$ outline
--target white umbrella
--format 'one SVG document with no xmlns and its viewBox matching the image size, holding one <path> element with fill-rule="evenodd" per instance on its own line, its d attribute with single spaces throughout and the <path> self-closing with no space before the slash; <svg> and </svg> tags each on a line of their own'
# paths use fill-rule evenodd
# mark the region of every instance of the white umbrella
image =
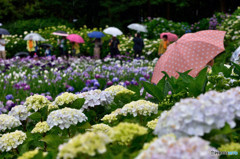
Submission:
<svg viewBox="0 0 240 159">
<path fill-rule="evenodd" d="M 109 34 L 115 37 L 119 35 L 122 35 L 123 34 L 122 31 L 115 27 L 109 27 L 103 30 L 103 32 L 107 34 Z"/>
<path fill-rule="evenodd" d="M 127 26 L 129 29 L 135 30 L 139 32 L 147 32 L 146 26 L 136 23 L 134 23 Z"/>
<path fill-rule="evenodd" d="M 42 36 L 37 33 L 31 33 L 27 35 L 24 37 L 24 40 L 28 40 L 41 41 L 45 41 L 45 40 Z"/>
</svg>

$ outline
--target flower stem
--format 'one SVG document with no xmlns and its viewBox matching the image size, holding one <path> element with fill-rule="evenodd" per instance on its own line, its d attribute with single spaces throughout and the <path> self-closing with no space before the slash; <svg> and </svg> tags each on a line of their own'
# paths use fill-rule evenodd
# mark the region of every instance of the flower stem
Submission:
<svg viewBox="0 0 240 159">
<path fill-rule="evenodd" d="M 70 131 L 70 127 L 68 130 L 69 139 L 71 136 Z"/>
</svg>

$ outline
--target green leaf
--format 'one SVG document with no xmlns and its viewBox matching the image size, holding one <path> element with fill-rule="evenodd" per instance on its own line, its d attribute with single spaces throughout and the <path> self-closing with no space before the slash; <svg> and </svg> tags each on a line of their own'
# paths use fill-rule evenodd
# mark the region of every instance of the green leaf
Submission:
<svg viewBox="0 0 240 159">
<path fill-rule="evenodd" d="M 238 64 L 234 63 L 232 63 L 234 66 L 234 73 L 238 74 L 239 77 L 240 75 L 240 66 Z"/>
<path fill-rule="evenodd" d="M 199 75 L 193 80 L 189 84 L 188 88 L 189 88 L 188 90 L 191 96 L 192 95 L 196 97 L 202 93 L 206 92 L 205 91 L 206 86 L 207 82 L 207 67 L 206 67 L 201 71 L 200 71 Z"/>
<path fill-rule="evenodd" d="M 81 129 L 87 129 L 91 128 L 91 124 L 88 122 L 85 123 L 80 126 Z"/>
<path fill-rule="evenodd" d="M 37 154 L 31 159 L 44 159 L 43 152 L 41 151 L 39 151 L 38 154 Z"/>
<path fill-rule="evenodd" d="M 63 137 L 61 137 L 55 134 L 50 134 L 48 135 L 47 135 L 40 140 L 41 141 L 45 142 L 47 145 L 47 150 L 50 151 L 50 150 L 53 151 L 57 151 L 59 145 L 63 143 L 65 138 Z"/>
<path fill-rule="evenodd" d="M 85 99 L 83 98 L 79 98 L 73 102 L 71 106 L 71 108 L 80 109 L 81 109 L 85 101 Z"/>
<path fill-rule="evenodd" d="M 163 93 L 156 85 L 146 82 L 143 82 L 143 86 L 146 91 L 150 94 L 156 98 L 160 101 L 164 100 L 163 99 L 164 94 Z"/>
<path fill-rule="evenodd" d="M 183 73 L 179 72 L 178 71 L 179 77 L 179 79 L 183 79 L 181 80 L 186 83 L 190 83 L 193 79 L 193 77 L 187 74 L 192 70 L 189 70 Z"/>
<path fill-rule="evenodd" d="M 140 95 L 140 92 L 141 88 L 140 90 L 139 86 L 134 85 L 130 85 L 127 87 L 130 91 L 131 90 L 135 92 L 135 96 L 136 94 L 139 98 Z"/>
<path fill-rule="evenodd" d="M 40 121 L 42 116 L 41 117 L 41 113 L 37 112 L 34 113 L 29 116 L 29 118 L 35 121 Z"/>
</svg>

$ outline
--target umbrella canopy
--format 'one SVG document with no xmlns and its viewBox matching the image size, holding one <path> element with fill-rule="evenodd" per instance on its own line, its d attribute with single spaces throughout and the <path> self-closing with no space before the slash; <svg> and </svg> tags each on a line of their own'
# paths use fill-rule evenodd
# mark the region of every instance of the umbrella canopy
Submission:
<svg viewBox="0 0 240 159">
<path fill-rule="evenodd" d="M 68 37 L 66 38 L 72 42 L 80 43 L 84 43 L 84 39 L 79 35 L 75 34 L 71 34 L 67 36 Z"/>
<path fill-rule="evenodd" d="M 16 58 L 17 56 L 20 57 L 25 57 L 29 56 L 29 53 L 27 52 L 19 52 L 14 55 Z"/>
<path fill-rule="evenodd" d="M 67 32 L 59 30 L 60 31 L 56 31 L 52 33 L 53 35 L 64 36 L 68 36 Z"/>
<path fill-rule="evenodd" d="M 127 26 L 129 29 L 135 30 L 139 32 L 147 32 L 146 26 L 136 23 L 134 23 Z"/>
<path fill-rule="evenodd" d="M 206 30 L 208 31 L 201 31 L 194 33 L 190 33 L 183 35 L 180 39 L 169 46 L 166 51 L 161 57 L 158 61 L 154 69 L 152 80 L 152 83 L 158 84 L 158 81 L 165 75 L 161 72 L 164 71 L 170 76 L 173 76 L 177 78 L 179 76 L 177 72 L 184 72 L 188 70 L 192 71 L 188 74 L 194 77 L 198 75 L 198 74 L 207 64 L 211 60 L 220 53 L 225 50 L 223 42 L 226 31 Z"/>
<path fill-rule="evenodd" d="M 0 28 L 0 35 L 10 35 L 10 33 L 8 32 L 9 31 L 3 28 Z"/>
<path fill-rule="evenodd" d="M 162 33 L 160 34 L 160 38 L 163 39 L 163 36 L 166 35 L 168 36 L 168 41 L 173 42 L 173 41 L 177 41 L 178 40 L 178 36 L 175 34 L 168 32 L 166 33 Z"/>
<path fill-rule="evenodd" d="M 42 36 L 37 33 L 31 33 L 27 35 L 24 37 L 24 40 L 28 40 L 41 41 L 45 41 L 45 40 Z"/>
<path fill-rule="evenodd" d="M 101 38 L 105 36 L 102 32 L 96 31 L 92 31 L 94 32 L 88 33 L 88 36 L 91 38 Z"/>
<path fill-rule="evenodd" d="M 123 34 L 122 31 L 115 27 L 109 27 L 105 29 L 104 30 L 103 32 L 107 34 L 109 34 L 115 37 L 119 35 L 122 35 Z"/>
</svg>

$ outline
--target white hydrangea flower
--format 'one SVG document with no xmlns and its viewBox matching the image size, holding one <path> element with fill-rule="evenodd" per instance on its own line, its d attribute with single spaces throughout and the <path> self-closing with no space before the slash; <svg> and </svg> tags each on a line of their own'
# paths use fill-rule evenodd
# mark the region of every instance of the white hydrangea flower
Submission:
<svg viewBox="0 0 240 159">
<path fill-rule="evenodd" d="M 57 156 L 58 159 L 64 158 L 62 159 L 68 159 L 79 158 L 81 153 L 86 154 L 90 156 L 95 156 L 97 152 L 101 154 L 105 153 L 107 149 L 106 146 L 107 144 L 111 142 L 111 140 L 108 136 L 103 133 L 97 132 L 98 133 L 91 132 L 87 132 L 84 134 L 80 134 L 72 138 L 66 143 L 59 146 L 59 152 Z"/>
<path fill-rule="evenodd" d="M 15 132 L 8 133 L 4 134 L 1 138 L 0 136 L 0 151 L 4 152 L 5 151 L 9 151 L 14 148 L 16 148 L 24 142 L 24 141 L 27 137 L 25 133 L 21 131 L 16 130 Z"/>
<path fill-rule="evenodd" d="M 79 123 L 83 122 L 87 120 L 87 118 L 80 110 L 68 108 L 67 107 L 65 108 L 53 111 L 48 115 L 47 122 L 50 127 L 50 129 L 55 126 L 57 126 L 61 128 L 61 129 L 68 128 L 72 125 L 76 125 L 79 121 Z"/>
<path fill-rule="evenodd" d="M 79 98 L 78 97 L 78 96 L 72 93 L 66 92 L 62 94 L 55 98 L 55 101 L 54 99 L 53 105 L 56 105 L 61 106 L 65 104 L 70 104 Z"/>
<path fill-rule="evenodd" d="M 217 156 L 211 155 L 211 151 L 217 151 L 216 149 L 209 146 L 209 142 L 206 141 L 198 137 L 187 138 L 180 138 L 178 141 L 174 136 L 170 135 L 166 135 L 154 141 L 148 148 L 148 149 L 140 153 L 136 158 L 137 159 L 188 159 L 216 159 L 219 157 Z"/>
<path fill-rule="evenodd" d="M 100 95 L 101 103 L 101 105 L 108 105 L 110 104 L 114 101 L 114 97 L 111 95 L 112 94 L 106 91 L 102 91 Z"/>
<path fill-rule="evenodd" d="M 88 109 L 90 107 L 94 107 L 100 105 L 104 105 L 111 104 L 113 102 L 113 98 L 109 92 L 107 92 L 99 90 L 90 90 L 92 91 L 85 92 L 78 94 L 79 99 L 80 98 L 84 98 L 85 100 L 85 102 L 83 106 L 82 105 L 82 110 Z"/>
<path fill-rule="evenodd" d="M 43 122 L 38 122 L 35 126 L 33 130 L 32 129 L 31 133 L 44 133 L 50 130 L 50 128 L 47 122 L 45 121 Z"/>
<path fill-rule="evenodd" d="M 121 113 L 121 109 L 119 109 L 121 108 L 117 109 L 110 114 L 105 115 L 101 120 L 104 121 L 106 121 L 110 123 L 113 121 L 117 120 L 117 116 Z"/>
<path fill-rule="evenodd" d="M 35 112 L 42 108 L 46 106 L 49 106 L 47 105 L 51 102 L 44 96 L 40 95 L 34 95 L 32 96 L 31 96 L 27 98 L 25 103 L 24 104 L 27 108 L 28 112 L 29 111 L 33 109 Z"/>
<path fill-rule="evenodd" d="M 205 133 L 209 133 L 213 129 L 219 129 L 224 127 L 225 123 L 228 123 L 232 129 L 236 125 L 234 121 L 235 117 L 240 117 L 240 86 L 229 90 L 225 92 L 221 93 L 214 91 L 210 91 L 204 94 L 205 95 L 201 95 L 196 99 L 192 99 L 190 98 L 181 100 L 180 102 L 175 104 L 170 111 L 164 111 L 160 117 L 154 133 L 160 136 L 170 133 L 174 133 L 177 137 L 190 135 L 201 136 Z"/>
<path fill-rule="evenodd" d="M 152 120 L 147 123 L 147 127 L 154 130 L 155 129 L 158 122 L 158 119 L 160 118 L 155 118 L 157 119 Z"/>
<path fill-rule="evenodd" d="M 26 107 L 27 106 L 19 105 L 14 107 L 13 107 L 9 113 L 7 114 L 16 118 L 17 118 L 17 119 L 22 121 L 27 119 L 27 117 L 32 113 L 28 112 L 28 111 Z"/>
<path fill-rule="evenodd" d="M 111 128 L 110 126 L 102 123 L 100 124 L 98 124 L 92 125 L 90 129 L 87 130 L 89 131 L 97 133 L 95 132 L 101 132 L 105 134 L 109 135 Z"/>
<path fill-rule="evenodd" d="M 112 86 L 108 88 L 107 87 L 104 91 L 108 92 L 113 96 L 117 95 L 118 93 L 122 93 L 123 92 L 127 94 L 130 93 L 128 94 L 132 94 L 136 93 L 120 85 L 115 85 L 113 86 Z"/>
<path fill-rule="evenodd" d="M 59 109 L 58 105 L 54 104 L 55 103 L 50 103 L 48 106 L 48 111 L 54 110 L 55 109 Z"/>
<path fill-rule="evenodd" d="M 134 101 L 123 106 L 123 108 L 121 108 L 121 114 L 125 116 L 129 113 L 130 114 L 134 116 L 135 118 L 137 115 L 150 116 L 152 115 L 150 114 L 157 114 L 158 112 L 158 105 L 154 103 L 144 100 L 137 100 L 139 101 Z"/>
<path fill-rule="evenodd" d="M 11 129 L 19 126 L 22 125 L 20 121 L 16 118 L 12 116 L 4 114 L 1 114 L 0 117 L 0 131 L 5 131 L 7 129 Z"/>
</svg>

